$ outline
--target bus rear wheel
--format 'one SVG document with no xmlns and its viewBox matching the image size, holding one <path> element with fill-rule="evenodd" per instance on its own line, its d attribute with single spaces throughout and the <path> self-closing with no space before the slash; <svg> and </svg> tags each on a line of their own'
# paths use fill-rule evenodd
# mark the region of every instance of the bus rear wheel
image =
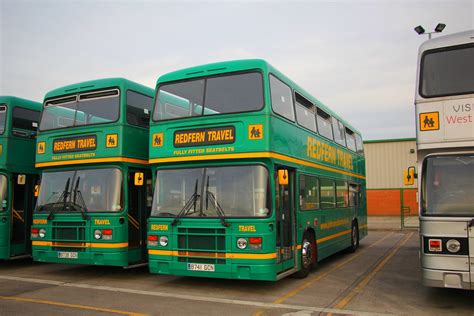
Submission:
<svg viewBox="0 0 474 316">
<path fill-rule="evenodd" d="M 317 260 L 317 252 L 315 243 L 314 238 L 311 234 L 305 233 L 303 237 L 301 248 L 301 269 L 293 275 L 297 278 L 303 278 L 307 277 L 311 270 L 316 264 Z"/>
<path fill-rule="evenodd" d="M 357 220 L 352 222 L 351 235 L 351 245 L 348 249 L 351 253 L 355 252 L 359 246 L 359 232 Z"/>
</svg>

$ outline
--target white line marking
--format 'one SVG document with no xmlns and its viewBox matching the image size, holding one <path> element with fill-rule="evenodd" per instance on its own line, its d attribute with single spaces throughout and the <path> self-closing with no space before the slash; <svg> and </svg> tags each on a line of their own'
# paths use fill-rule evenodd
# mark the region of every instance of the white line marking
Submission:
<svg viewBox="0 0 474 316">
<path fill-rule="evenodd" d="M 0 279 L 7 280 L 34 283 L 45 284 L 66 287 L 88 289 L 104 291 L 153 296 L 206 302 L 226 304 L 240 305 L 271 309 L 279 308 L 300 311 L 307 311 L 331 313 L 347 315 L 347 314 L 354 315 L 369 316 L 382 315 L 391 315 L 378 312 L 373 312 L 357 311 L 342 309 L 324 308 L 300 305 L 282 304 L 276 304 L 252 301 L 200 296 L 193 295 L 169 293 L 123 288 L 77 283 L 70 283 L 51 280 L 17 277 L 4 275 L 0 275 Z"/>
</svg>

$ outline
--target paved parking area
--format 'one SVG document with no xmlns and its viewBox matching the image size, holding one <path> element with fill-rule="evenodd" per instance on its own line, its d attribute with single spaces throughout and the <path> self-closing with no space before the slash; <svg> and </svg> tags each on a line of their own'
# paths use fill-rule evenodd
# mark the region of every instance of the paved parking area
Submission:
<svg viewBox="0 0 474 316">
<path fill-rule="evenodd" d="M 142 314 L 161 315 L 313 315 L 372 315 L 391 314 L 430 315 L 443 314 L 474 315 L 474 292 L 445 289 L 426 288 L 421 285 L 418 255 L 418 236 L 416 230 L 396 231 L 372 230 L 368 237 L 362 240 L 359 250 L 355 254 L 341 253 L 323 261 L 306 279 L 298 280 L 290 277 L 277 282 L 265 282 L 179 277 L 149 274 L 147 267 L 125 270 L 121 268 L 37 263 L 27 260 L 0 262 L 0 315 L 40 315 L 44 314 L 93 315 L 138 315 Z"/>
</svg>

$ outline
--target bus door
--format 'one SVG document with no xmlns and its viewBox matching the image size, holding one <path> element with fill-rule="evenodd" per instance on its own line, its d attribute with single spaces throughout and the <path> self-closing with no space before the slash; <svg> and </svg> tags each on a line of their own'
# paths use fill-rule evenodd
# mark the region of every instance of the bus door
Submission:
<svg viewBox="0 0 474 316">
<path fill-rule="evenodd" d="M 295 212 L 294 195 L 295 174 L 294 170 L 278 168 L 275 175 L 276 199 L 276 203 L 277 237 L 276 241 L 277 263 L 281 264 L 282 271 L 294 267 L 294 250 L 293 245 L 295 244 L 294 231 Z"/>
<path fill-rule="evenodd" d="M 12 190 L 13 194 L 12 198 L 11 227 L 11 254 L 12 256 L 30 253 L 31 247 L 31 243 L 29 243 L 29 232 L 31 225 L 33 208 L 35 203 L 34 190 L 34 186 L 37 180 L 37 176 L 21 174 L 14 174 L 12 178 Z"/>
<path fill-rule="evenodd" d="M 5 174 L 0 174 L 0 194 L 1 198 L 0 221 L 0 259 L 7 259 L 10 255 L 10 225 L 11 219 L 8 212 L 9 210 L 9 205 L 11 205 L 11 198 L 10 200 L 11 192 L 11 188 L 10 177 Z"/>
<path fill-rule="evenodd" d="M 150 189 L 151 185 L 151 174 L 149 171 L 134 169 L 129 171 L 128 202 L 128 237 L 129 249 L 140 249 L 141 255 L 143 260 L 146 253 L 145 245 L 146 233 L 146 222 L 151 206 L 148 195 L 151 195 Z"/>
</svg>

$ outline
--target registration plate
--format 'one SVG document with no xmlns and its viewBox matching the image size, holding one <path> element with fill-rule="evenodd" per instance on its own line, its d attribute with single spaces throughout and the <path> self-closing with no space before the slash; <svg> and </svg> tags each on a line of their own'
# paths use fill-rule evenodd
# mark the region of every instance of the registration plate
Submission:
<svg viewBox="0 0 474 316">
<path fill-rule="evenodd" d="M 78 253 L 76 252 L 58 252 L 58 258 L 73 259 L 78 259 Z"/>
<path fill-rule="evenodd" d="M 188 270 L 193 271 L 200 271 L 215 272 L 215 265 L 213 264 L 204 264 L 192 263 L 188 263 L 187 268 Z"/>
</svg>

